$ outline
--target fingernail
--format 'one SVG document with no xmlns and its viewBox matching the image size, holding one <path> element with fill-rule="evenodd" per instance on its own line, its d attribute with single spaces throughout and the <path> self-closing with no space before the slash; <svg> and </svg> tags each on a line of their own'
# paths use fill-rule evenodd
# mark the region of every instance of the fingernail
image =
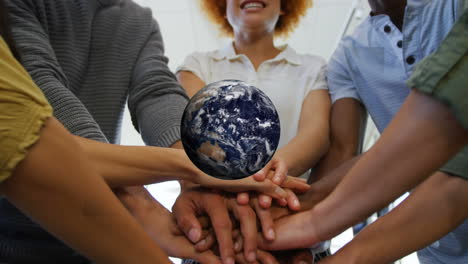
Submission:
<svg viewBox="0 0 468 264">
<path fill-rule="evenodd" d="M 268 230 L 267 234 L 269 239 L 274 240 L 275 238 L 275 233 L 273 229 L 274 228 L 272 228 Z"/>
<path fill-rule="evenodd" d="M 267 197 L 263 197 L 261 198 L 263 203 L 268 203 L 269 202 L 269 198 Z"/>
<path fill-rule="evenodd" d="M 278 185 L 281 184 L 281 177 L 277 176 L 276 176 L 273 181 L 274 183 Z"/>
<path fill-rule="evenodd" d="M 193 228 L 189 230 L 189 238 L 193 243 L 194 241 L 194 243 L 198 241 L 199 237 L 199 231 L 195 228 Z"/>
<path fill-rule="evenodd" d="M 206 239 L 204 239 L 197 244 L 200 246 L 205 246 L 207 242 Z"/>
<path fill-rule="evenodd" d="M 237 253 L 240 249 L 240 243 L 239 242 L 235 242 L 234 245 L 234 249 Z"/>
<path fill-rule="evenodd" d="M 278 187 L 275 189 L 275 192 L 282 197 L 286 197 L 287 195 L 287 194 L 282 188 Z"/>
<path fill-rule="evenodd" d="M 296 207 L 300 207 L 300 204 L 298 200 L 296 198 L 293 203 L 294 206 Z"/>
<path fill-rule="evenodd" d="M 230 257 L 228 258 L 226 258 L 224 262 L 226 264 L 235 264 L 234 259 Z"/>
<path fill-rule="evenodd" d="M 256 260 L 256 253 L 252 251 L 249 253 L 248 252 L 247 260 L 251 262 L 257 261 Z"/>
</svg>

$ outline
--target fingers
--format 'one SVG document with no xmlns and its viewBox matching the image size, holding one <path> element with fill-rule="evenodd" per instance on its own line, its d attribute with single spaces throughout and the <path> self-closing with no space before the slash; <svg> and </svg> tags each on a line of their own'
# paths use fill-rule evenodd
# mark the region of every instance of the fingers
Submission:
<svg viewBox="0 0 468 264">
<path fill-rule="evenodd" d="M 256 237 L 257 233 L 256 216 L 254 212 L 250 206 L 245 206 L 239 205 L 233 201 L 231 201 L 230 206 L 234 215 L 240 223 L 240 228 L 242 235 L 243 239 L 243 243 L 244 253 L 248 261 L 252 262 L 256 260 L 257 241 Z"/>
<path fill-rule="evenodd" d="M 257 259 L 259 263 L 264 264 L 279 264 L 279 263 L 275 257 L 271 254 L 268 252 L 260 250 L 257 250 Z"/>
<path fill-rule="evenodd" d="M 215 244 L 216 240 L 213 232 L 211 231 L 203 231 L 202 238 L 199 242 L 195 244 L 195 249 L 199 252 L 203 252 L 208 250 Z"/>
<path fill-rule="evenodd" d="M 224 202 L 224 198 L 217 194 L 211 193 L 213 194 L 207 194 L 205 197 L 206 204 L 205 209 L 211 220 L 212 226 L 214 229 L 216 236 L 220 249 L 220 253 L 224 264 L 234 264 L 234 254 L 232 236 L 232 226 L 226 205 Z"/>
<path fill-rule="evenodd" d="M 301 251 L 294 253 L 294 255 L 292 257 L 292 261 L 287 262 L 289 263 L 298 264 L 314 264 L 314 257 L 310 251 L 311 250 L 301 250 Z"/>
<path fill-rule="evenodd" d="M 257 199 L 252 199 L 252 206 L 255 210 L 257 216 L 260 221 L 260 222 L 262 229 L 262 233 L 265 239 L 270 240 L 270 241 L 275 239 L 274 223 L 273 222 L 272 216 L 269 210 L 262 208 L 262 207 L 259 203 L 258 199 L 262 199 L 262 195 Z"/>
<path fill-rule="evenodd" d="M 298 211 L 299 211 L 301 207 L 300 204 L 299 200 L 295 193 L 293 192 L 289 189 L 285 189 L 285 190 L 288 194 L 287 201 L 288 206 L 291 210 Z"/>
<path fill-rule="evenodd" d="M 270 208 L 272 203 L 272 199 L 271 197 L 266 195 L 260 194 L 258 200 L 259 198 L 259 203 L 262 207 L 262 208 L 266 209 Z"/>
<path fill-rule="evenodd" d="M 280 185 L 284 182 L 287 177 L 288 169 L 286 164 L 284 161 L 277 159 L 273 161 L 273 163 L 272 167 L 274 171 L 274 174 L 272 180 L 275 184 Z"/>
<path fill-rule="evenodd" d="M 269 162 L 265 167 L 256 173 L 252 175 L 255 180 L 261 182 L 265 180 L 268 172 L 270 171 L 270 168 L 271 166 Z"/>
<path fill-rule="evenodd" d="M 174 205 L 172 210 L 178 226 L 192 243 L 198 243 L 201 237 L 202 229 L 200 224 L 197 219 L 195 209 L 192 205 L 191 199 L 186 199 L 183 197 L 179 197 Z"/>
<path fill-rule="evenodd" d="M 274 241 L 269 241 L 263 238 L 261 234 L 257 234 L 258 243 L 258 247 L 264 250 L 284 250 L 302 248 L 307 248 L 321 241 L 318 235 L 321 231 L 317 229 L 317 223 L 320 219 L 315 219 L 310 211 L 295 213 L 294 215 L 283 217 L 275 221 L 275 227 L 276 237 Z"/>
<path fill-rule="evenodd" d="M 245 205 L 249 203 L 249 193 L 245 192 L 241 192 L 243 193 L 238 193 L 237 196 L 237 200 L 238 204 L 243 205 Z"/>
<path fill-rule="evenodd" d="M 253 263 L 258 264 L 279 264 L 278 260 L 271 254 L 265 251 L 259 250 L 258 249 L 256 253 L 257 257 L 256 261 L 252 262 L 246 260 L 244 255 L 241 254 L 237 254 L 236 257 L 236 263 L 241 264 L 251 264 Z"/>
<path fill-rule="evenodd" d="M 194 257 L 191 259 L 193 259 L 197 262 L 201 263 L 214 264 L 222 264 L 222 263 L 218 257 L 211 251 L 205 251 L 205 252 L 194 254 Z"/>
<path fill-rule="evenodd" d="M 306 182 L 306 180 L 301 178 L 288 176 L 283 182 L 281 185 L 282 188 L 287 188 L 292 190 L 296 192 L 302 193 L 307 191 L 310 189 L 310 185 Z"/>
</svg>

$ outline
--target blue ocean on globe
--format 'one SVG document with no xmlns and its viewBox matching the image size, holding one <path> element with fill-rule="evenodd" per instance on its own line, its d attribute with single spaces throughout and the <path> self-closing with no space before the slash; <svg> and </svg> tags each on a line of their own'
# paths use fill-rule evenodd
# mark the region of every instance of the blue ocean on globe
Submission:
<svg viewBox="0 0 468 264">
<path fill-rule="evenodd" d="M 277 149 L 280 137 L 280 122 L 278 114 L 271 100 L 259 89 L 244 82 L 236 80 L 222 80 L 206 86 L 193 96 L 186 108 L 182 119 L 181 130 L 181 137 L 184 148 L 188 156 L 197 167 L 207 174 L 217 178 L 229 180 L 245 178 L 259 171 L 269 162 Z"/>
</svg>

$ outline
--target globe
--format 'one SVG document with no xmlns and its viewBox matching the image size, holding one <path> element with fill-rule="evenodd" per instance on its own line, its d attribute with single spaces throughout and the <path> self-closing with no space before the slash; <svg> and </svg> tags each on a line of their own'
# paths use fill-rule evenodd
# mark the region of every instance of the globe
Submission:
<svg viewBox="0 0 468 264">
<path fill-rule="evenodd" d="M 192 162 L 201 170 L 207 174 L 217 178 L 228 180 L 242 179 L 259 171 L 269 162 L 277 149 L 280 137 L 280 122 L 278 114 L 271 100 L 260 89 L 238 80 L 223 80 L 209 84 L 194 95 L 186 107 L 183 115 L 181 127 L 181 137 L 184 149 Z"/>
</svg>

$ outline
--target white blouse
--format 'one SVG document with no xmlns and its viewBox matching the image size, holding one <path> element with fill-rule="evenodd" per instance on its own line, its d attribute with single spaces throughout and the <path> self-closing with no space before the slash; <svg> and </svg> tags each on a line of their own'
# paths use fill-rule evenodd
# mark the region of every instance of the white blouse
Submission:
<svg viewBox="0 0 468 264">
<path fill-rule="evenodd" d="M 196 52 L 188 56 L 177 71 L 190 71 L 207 84 L 221 80 L 228 79 L 241 80 L 264 91 L 274 104 L 279 114 L 281 129 L 279 148 L 283 147 L 297 134 L 300 116 L 303 102 L 310 91 L 322 89 L 328 89 L 326 78 L 326 62 L 323 58 L 316 56 L 296 53 L 294 49 L 286 45 L 278 48 L 283 51 L 273 59 L 263 62 L 256 71 L 248 57 L 241 54 L 236 54 L 232 43 L 222 49 L 208 52 Z"/>
</svg>

